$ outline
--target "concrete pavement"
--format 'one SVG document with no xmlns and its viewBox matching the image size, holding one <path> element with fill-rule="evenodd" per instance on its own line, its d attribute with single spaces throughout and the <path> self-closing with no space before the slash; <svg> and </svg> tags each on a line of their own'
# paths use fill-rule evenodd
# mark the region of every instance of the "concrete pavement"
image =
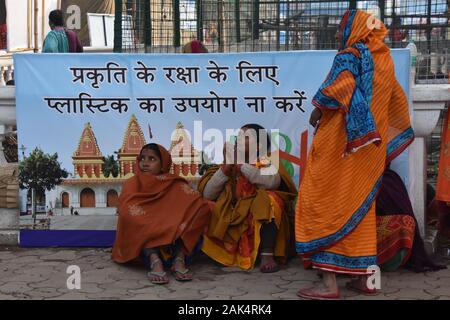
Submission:
<svg viewBox="0 0 450 320">
<path fill-rule="evenodd" d="M 266 300 L 289 299 L 297 300 L 296 292 L 300 287 L 311 286 L 320 280 L 315 271 L 305 271 L 297 259 L 293 259 L 279 272 L 271 274 L 261 274 L 258 269 L 251 271 L 243 271 L 239 269 L 223 267 L 215 263 L 205 256 L 199 256 L 194 262 L 191 267 L 194 272 L 194 281 L 185 283 L 176 282 L 172 276 L 170 285 L 160 286 L 151 284 L 146 278 L 144 267 L 118 265 L 110 260 L 111 249 L 73 249 L 51 248 L 40 249 L 0 248 L 0 299 L 163 299 L 179 299 L 183 300 L 214 299 L 235 300 L 239 299 Z M 338 277 L 343 299 L 415 299 L 450 300 L 450 261 L 448 259 L 449 269 L 430 273 L 415 273 L 405 270 L 389 273 L 382 273 L 381 278 L 382 289 L 379 295 L 372 297 L 358 295 L 343 288 L 347 278 Z M 81 271 L 81 289 L 68 290 L 66 282 L 69 276 L 66 272 L 69 265 L 78 265 Z"/>
</svg>

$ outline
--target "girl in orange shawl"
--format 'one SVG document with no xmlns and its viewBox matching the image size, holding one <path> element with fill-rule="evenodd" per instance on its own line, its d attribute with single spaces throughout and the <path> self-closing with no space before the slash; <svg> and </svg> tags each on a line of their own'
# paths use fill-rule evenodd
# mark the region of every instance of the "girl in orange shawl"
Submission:
<svg viewBox="0 0 450 320">
<path fill-rule="evenodd" d="M 301 184 L 296 210 L 296 250 L 303 258 L 305 265 L 322 270 L 324 286 L 320 288 L 299 289 L 298 296 L 308 299 L 334 299 L 340 297 L 334 273 L 341 273 L 359 276 L 357 280 L 348 283 L 347 288 L 372 295 L 376 291 L 367 287 L 368 266 L 377 265 L 377 244 L 375 202 L 383 173 L 387 165 L 413 141 L 413 130 L 411 129 L 407 99 L 394 74 L 394 67 L 390 52 L 384 41 L 387 30 L 381 21 L 362 11 L 352 10 L 345 12 L 339 28 L 340 50 L 335 58 L 330 73 L 313 99 L 314 109 L 310 122 L 317 128 L 310 151 L 305 174 Z"/>
<path fill-rule="evenodd" d="M 116 237 L 112 253 L 113 260 L 120 263 L 124 263 L 140 257 L 144 258 L 144 262 L 151 267 L 148 276 L 151 282 L 157 284 L 166 284 L 169 280 L 164 269 L 162 259 L 173 258 L 173 269 L 176 280 L 181 281 L 188 281 L 193 279 L 185 265 L 185 257 L 192 252 L 204 231 L 205 227 L 209 220 L 209 208 L 207 202 L 201 197 L 199 193 L 191 188 L 184 179 L 169 172 L 172 164 L 171 156 L 167 150 L 161 146 L 153 143 L 143 147 L 138 158 L 138 167 L 134 176 L 124 183 L 122 192 L 119 198 L 119 216 Z"/>
</svg>

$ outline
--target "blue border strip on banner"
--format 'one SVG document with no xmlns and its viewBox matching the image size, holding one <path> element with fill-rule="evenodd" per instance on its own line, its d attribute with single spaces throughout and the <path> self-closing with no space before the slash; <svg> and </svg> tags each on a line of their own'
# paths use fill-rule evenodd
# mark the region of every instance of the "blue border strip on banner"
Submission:
<svg viewBox="0 0 450 320">
<path fill-rule="evenodd" d="M 115 239 L 116 231 L 114 230 L 20 230 L 20 238 L 19 242 L 20 247 L 24 247 L 28 248 L 35 247 L 112 247 Z"/>
</svg>

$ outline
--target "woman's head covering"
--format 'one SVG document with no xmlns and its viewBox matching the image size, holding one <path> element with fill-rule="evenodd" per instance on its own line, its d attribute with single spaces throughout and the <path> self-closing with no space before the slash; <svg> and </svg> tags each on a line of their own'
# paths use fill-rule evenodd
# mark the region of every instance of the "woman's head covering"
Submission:
<svg viewBox="0 0 450 320">
<path fill-rule="evenodd" d="M 388 30 L 381 21 L 374 16 L 366 12 L 359 10 L 347 10 L 342 19 L 339 27 L 342 33 L 342 37 L 340 45 L 341 50 L 352 46 L 359 42 L 367 44 L 370 42 L 379 42 L 383 43 Z"/>
<path fill-rule="evenodd" d="M 202 42 L 198 40 L 194 40 L 190 42 L 183 46 L 183 53 L 208 53 L 208 51 L 202 43 Z"/>
<path fill-rule="evenodd" d="M 141 150 L 139 155 L 138 160 L 139 161 L 142 154 L 143 150 L 147 149 L 152 150 L 156 152 L 160 158 L 162 166 L 162 173 L 167 173 L 169 172 L 172 165 L 172 158 L 169 152 L 162 146 L 158 144 L 154 143 L 149 143 L 151 144 L 144 145 Z"/>
<path fill-rule="evenodd" d="M 322 85 L 313 100 L 315 106 L 322 109 L 340 110 L 346 114 L 346 121 L 347 143 L 345 154 L 355 152 L 361 148 L 372 143 L 379 144 L 381 139 L 370 108 L 372 101 L 374 70 L 374 64 L 371 50 L 388 54 L 389 50 L 384 43 L 384 38 L 386 34 L 386 29 L 383 24 L 372 15 L 359 10 L 348 10 L 344 15 L 340 25 L 341 39 L 340 50 L 334 61 L 333 66 L 326 80 Z M 352 97 L 349 101 L 343 102 L 342 96 Z M 338 83 L 344 79 L 343 86 Z"/>
</svg>

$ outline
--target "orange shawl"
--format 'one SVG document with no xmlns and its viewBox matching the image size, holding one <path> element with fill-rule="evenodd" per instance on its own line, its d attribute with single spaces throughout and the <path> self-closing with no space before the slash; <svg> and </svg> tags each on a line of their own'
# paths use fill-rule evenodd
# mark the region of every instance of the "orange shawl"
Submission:
<svg viewBox="0 0 450 320">
<path fill-rule="evenodd" d="M 162 246 L 174 244 L 177 239 L 181 239 L 183 243 L 183 248 L 186 254 L 191 253 L 209 221 L 209 208 L 207 203 L 198 192 L 192 189 L 184 179 L 169 172 L 171 165 L 171 156 L 163 147 L 159 145 L 163 166 L 163 174 L 155 176 L 147 174 L 136 168 L 135 175 L 124 183 L 122 192 L 119 198 L 119 216 L 115 241 L 111 257 L 117 262 L 123 263 L 137 258 L 144 248 L 156 248 Z"/>
<path fill-rule="evenodd" d="M 449 122 L 450 112 L 447 111 L 445 115 L 445 119 L 442 130 L 440 151 L 439 168 L 437 180 L 436 193 L 436 200 L 450 202 L 450 137 Z"/>
<path fill-rule="evenodd" d="M 376 223 L 374 202 L 386 164 L 396 157 L 412 142 L 413 132 L 410 126 L 409 110 L 406 97 L 394 74 L 394 67 L 389 48 L 383 43 L 387 30 L 380 20 L 378 28 L 371 28 L 371 16 L 363 11 L 352 10 L 345 13 L 341 26 L 343 37 L 342 50 L 338 52 L 329 75 L 317 93 L 313 102 L 322 112 L 320 125 L 314 137 L 309 153 L 304 177 L 301 184 L 296 210 L 296 251 L 303 255 L 305 261 L 315 267 L 330 271 L 359 274 L 365 274 L 369 265 L 376 265 Z"/>
</svg>

